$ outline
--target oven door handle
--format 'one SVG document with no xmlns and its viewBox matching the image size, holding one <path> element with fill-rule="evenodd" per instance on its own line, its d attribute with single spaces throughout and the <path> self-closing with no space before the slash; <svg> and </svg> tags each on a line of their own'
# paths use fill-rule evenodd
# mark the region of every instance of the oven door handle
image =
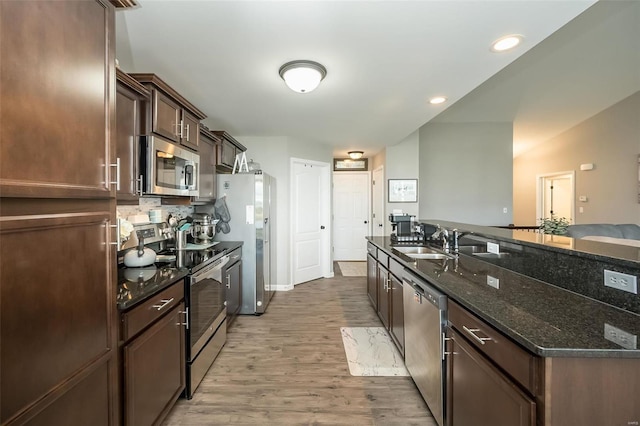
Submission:
<svg viewBox="0 0 640 426">
<path fill-rule="evenodd" d="M 222 270 L 225 265 L 229 262 L 229 256 L 225 255 L 203 270 L 196 272 L 191 278 L 190 285 L 193 285 L 205 279 L 213 279 L 221 283 L 222 279 Z"/>
</svg>

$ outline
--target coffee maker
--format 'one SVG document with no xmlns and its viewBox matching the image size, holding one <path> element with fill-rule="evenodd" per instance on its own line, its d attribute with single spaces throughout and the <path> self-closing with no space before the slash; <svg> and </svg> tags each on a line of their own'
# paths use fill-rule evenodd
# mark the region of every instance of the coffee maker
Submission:
<svg viewBox="0 0 640 426">
<path fill-rule="evenodd" d="M 412 215 L 406 214 L 389 214 L 389 220 L 392 225 L 392 230 L 391 239 L 392 243 L 422 243 L 423 237 L 423 233 L 414 231 L 415 225 L 414 221 L 415 217 Z"/>
</svg>

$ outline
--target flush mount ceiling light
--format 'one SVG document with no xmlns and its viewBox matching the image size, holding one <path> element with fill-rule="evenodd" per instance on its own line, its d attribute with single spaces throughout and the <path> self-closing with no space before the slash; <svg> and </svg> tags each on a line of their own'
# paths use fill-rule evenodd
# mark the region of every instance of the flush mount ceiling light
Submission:
<svg viewBox="0 0 640 426">
<path fill-rule="evenodd" d="M 307 60 L 297 60 L 283 64 L 279 70 L 279 74 L 289 88 L 298 93 L 307 93 L 312 91 L 317 88 L 320 83 L 325 77 L 327 73 L 326 68 L 322 65 L 316 62 Z"/>
<path fill-rule="evenodd" d="M 362 151 L 349 151 L 348 154 L 351 159 L 355 160 L 359 159 L 363 156 L 364 152 Z"/>
<path fill-rule="evenodd" d="M 518 34 L 513 34 L 501 38 L 492 43 L 491 47 L 491 51 L 496 52 L 500 52 L 507 51 L 516 47 L 522 42 L 523 36 Z"/>
<path fill-rule="evenodd" d="M 446 97 L 442 96 L 438 96 L 430 99 L 429 102 L 431 104 L 435 104 L 433 105 L 444 103 L 447 99 Z"/>
</svg>

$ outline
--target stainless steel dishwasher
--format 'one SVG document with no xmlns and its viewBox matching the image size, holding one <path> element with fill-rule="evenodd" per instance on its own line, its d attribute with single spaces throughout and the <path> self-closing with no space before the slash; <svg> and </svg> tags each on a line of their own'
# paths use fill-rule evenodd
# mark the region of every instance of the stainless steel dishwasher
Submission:
<svg viewBox="0 0 640 426">
<path fill-rule="evenodd" d="M 447 297 L 413 274 L 406 269 L 403 274 L 403 289 L 405 340 L 405 365 L 438 424 L 444 426 L 444 369 L 443 350 L 444 328 L 446 319 Z"/>
</svg>

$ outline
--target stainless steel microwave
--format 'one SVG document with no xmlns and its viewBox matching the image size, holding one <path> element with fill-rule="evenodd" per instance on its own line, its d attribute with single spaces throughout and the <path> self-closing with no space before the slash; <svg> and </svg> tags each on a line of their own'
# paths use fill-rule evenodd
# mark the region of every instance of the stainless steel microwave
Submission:
<svg viewBox="0 0 640 426">
<path fill-rule="evenodd" d="M 154 135 L 141 137 L 140 168 L 143 174 L 143 184 L 145 194 L 159 195 L 198 196 L 199 174 L 199 155 L 159 137 Z"/>
</svg>

